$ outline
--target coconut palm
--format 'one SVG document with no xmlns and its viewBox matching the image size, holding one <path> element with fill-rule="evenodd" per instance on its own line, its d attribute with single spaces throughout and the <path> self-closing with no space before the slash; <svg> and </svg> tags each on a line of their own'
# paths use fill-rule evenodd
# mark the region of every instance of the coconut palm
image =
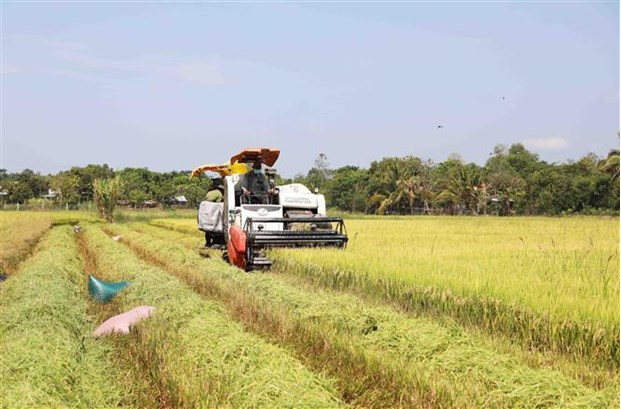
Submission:
<svg viewBox="0 0 621 409">
<path fill-rule="evenodd" d="M 601 166 L 601 170 L 611 175 L 613 180 L 619 177 L 620 171 L 620 151 L 617 149 L 612 149 L 609 153 L 605 161 Z"/>
<path fill-rule="evenodd" d="M 406 200 L 409 207 L 410 214 L 414 214 L 414 206 L 416 201 L 418 190 L 418 177 L 414 176 L 406 179 L 398 179 L 395 184 L 397 188 L 391 192 L 381 203 L 378 209 L 378 213 L 384 214 L 387 208 L 394 206 L 399 206 L 399 204 Z"/>
<path fill-rule="evenodd" d="M 383 214 L 390 208 L 399 210 L 408 209 L 413 215 L 421 184 L 421 178 L 425 170 L 425 165 L 421 159 L 409 156 L 402 158 L 386 158 L 379 162 L 373 163 L 370 170 L 370 194 L 369 205 L 373 206 L 377 205 L 377 213 Z"/>
<path fill-rule="evenodd" d="M 461 212 L 461 209 L 470 210 L 473 214 L 477 214 L 481 211 L 482 203 L 487 203 L 487 190 L 481 172 L 477 169 L 470 166 L 462 166 L 450 179 L 445 189 L 439 194 L 438 199 L 443 202 L 448 203 L 456 207 L 458 212 Z"/>
</svg>

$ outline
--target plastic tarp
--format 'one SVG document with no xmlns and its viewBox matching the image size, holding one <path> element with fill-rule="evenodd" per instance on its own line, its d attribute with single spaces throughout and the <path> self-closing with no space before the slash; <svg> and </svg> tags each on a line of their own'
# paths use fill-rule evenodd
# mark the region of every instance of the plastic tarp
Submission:
<svg viewBox="0 0 621 409">
<path fill-rule="evenodd" d="M 122 289 L 130 284 L 129 282 L 117 282 L 113 283 L 100 280 L 89 274 L 89 281 L 88 285 L 89 293 L 95 300 L 103 302 L 108 302 L 118 294 Z"/>
<path fill-rule="evenodd" d="M 94 338 L 115 333 L 127 334 L 130 330 L 131 326 L 148 317 L 154 313 L 156 307 L 148 306 L 140 306 L 124 313 L 111 317 L 99 326 L 93 333 Z"/>
<path fill-rule="evenodd" d="M 222 218 L 224 206 L 223 202 L 216 203 L 214 202 L 202 201 L 199 206 L 198 219 L 198 226 L 199 230 L 207 232 L 223 232 L 223 223 Z"/>
<path fill-rule="evenodd" d="M 231 163 L 230 161 L 221 165 L 209 164 L 200 166 L 192 170 L 191 177 L 196 177 L 200 176 L 203 172 L 213 172 L 218 173 L 220 177 L 229 176 L 233 174 L 242 174 L 247 173 L 250 169 L 248 165 L 244 163 Z"/>
</svg>

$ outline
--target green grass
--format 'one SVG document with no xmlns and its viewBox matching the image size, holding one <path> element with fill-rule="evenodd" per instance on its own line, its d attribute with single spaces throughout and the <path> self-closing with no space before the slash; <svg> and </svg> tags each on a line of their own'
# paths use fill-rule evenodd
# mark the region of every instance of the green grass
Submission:
<svg viewBox="0 0 621 409">
<path fill-rule="evenodd" d="M 24 262 L 20 270 L 3 284 L 0 291 L 0 348 L 2 352 L 0 359 L 0 405 L 7 408 L 36 407 L 51 407 L 94 408 L 127 406 L 119 371 L 110 364 L 112 351 L 107 343 L 94 341 L 90 335 L 95 325 L 87 313 L 87 303 L 84 297 L 86 284 L 81 272 L 81 263 L 70 227 L 55 227 L 44 239 L 33 257 Z"/>
</svg>

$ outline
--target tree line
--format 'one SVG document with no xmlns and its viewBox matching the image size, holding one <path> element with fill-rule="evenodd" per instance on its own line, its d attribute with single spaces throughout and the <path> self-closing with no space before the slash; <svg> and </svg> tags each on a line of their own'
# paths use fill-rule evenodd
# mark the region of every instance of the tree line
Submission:
<svg viewBox="0 0 621 409">
<path fill-rule="evenodd" d="M 317 188 L 326 195 L 328 205 L 344 211 L 377 214 L 443 214 L 552 215 L 572 213 L 619 214 L 619 149 L 612 149 L 604 159 L 594 154 L 588 154 L 576 161 L 569 161 L 559 164 L 545 162 L 536 154 L 527 150 L 521 143 L 508 146 L 496 146 L 484 166 L 464 162 L 460 155 L 452 154 L 445 162 L 437 163 L 412 156 L 386 158 L 371 163 L 369 169 L 352 166 L 330 169 L 326 155 L 320 153 L 313 168 L 305 175 L 297 175 L 292 181 L 303 183 L 312 189 Z"/>
<path fill-rule="evenodd" d="M 319 154 L 312 169 L 291 179 L 277 178 L 277 184 L 302 183 L 325 194 L 328 206 L 342 211 L 375 214 L 444 214 L 551 215 L 571 213 L 596 214 L 619 214 L 619 149 L 612 149 L 604 159 L 590 153 L 578 160 L 561 163 L 547 163 L 519 143 L 508 146 L 497 145 L 483 166 L 465 162 L 459 155 L 453 154 L 445 161 L 438 163 L 412 156 L 383 158 L 370 164 L 369 168 L 350 166 L 331 169 L 326 154 Z M 93 181 L 117 177 L 122 183 L 120 199 L 127 206 L 139 207 L 149 200 L 164 206 L 172 205 L 176 196 L 185 196 L 188 205 L 196 207 L 203 200 L 212 180 L 206 177 L 189 179 L 189 171 L 156 172 L 143 168 L 127 168 L 115 171 L 106 164 L 72 168 L 54 175 L 43 175 L 27 169 L 19 173 L 9 173 L 0 168 L 0 199 L 6 203 L 24 203 L 43 197 L 50 189 L 57 194 L 52 200 L 58 205 L 75 207 L 93 200 Z"/>
<path fill-rule="evenodd" d="M 164 206 L 168 206 L 174 203 L 175 197 L 185 196 L 189 206 L 197 206 L 204 197 L 208 188 L 212 183 L 209 178 L 189 178 L 189 171 L 176 171 L 161 173 L 144 168 L 127 168 L 115 171 L 106 164 L 102 165 L 92 164 L 83 167 L 73 167 L 68 170 L 52 175 L 42 175 L 31 170 L 27 169 L 19 173 L 7 173 L 5 169 L 0 169 L 0 193 L 4 193 L 0 198 L 6 203 L 18 203 L 23 204 L 35 200 L 39 200 L 52 190 L 54 198 L 50 200 L 59 205 L 74 208 L 83 203 L 93 202 L 94 192 L 94 182 L 98 180 L 105 180 L 117 177 L 121 182 L 119 199 L 124 204 L 131 207 L 141 207 L 147 202 L 152 201 Z"/>
</svg>

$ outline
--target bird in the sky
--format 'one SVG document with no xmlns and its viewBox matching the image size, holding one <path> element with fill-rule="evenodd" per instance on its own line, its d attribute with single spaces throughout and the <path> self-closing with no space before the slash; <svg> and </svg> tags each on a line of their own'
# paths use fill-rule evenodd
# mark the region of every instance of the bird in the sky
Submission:
<svg viewBox="0 0 621 409">
<path fill-rule="evenodd" d="M 442 125 L 438 125 L 437 128 L 438 129 L 443 128 L 443 126 Z"/>
</svg>

